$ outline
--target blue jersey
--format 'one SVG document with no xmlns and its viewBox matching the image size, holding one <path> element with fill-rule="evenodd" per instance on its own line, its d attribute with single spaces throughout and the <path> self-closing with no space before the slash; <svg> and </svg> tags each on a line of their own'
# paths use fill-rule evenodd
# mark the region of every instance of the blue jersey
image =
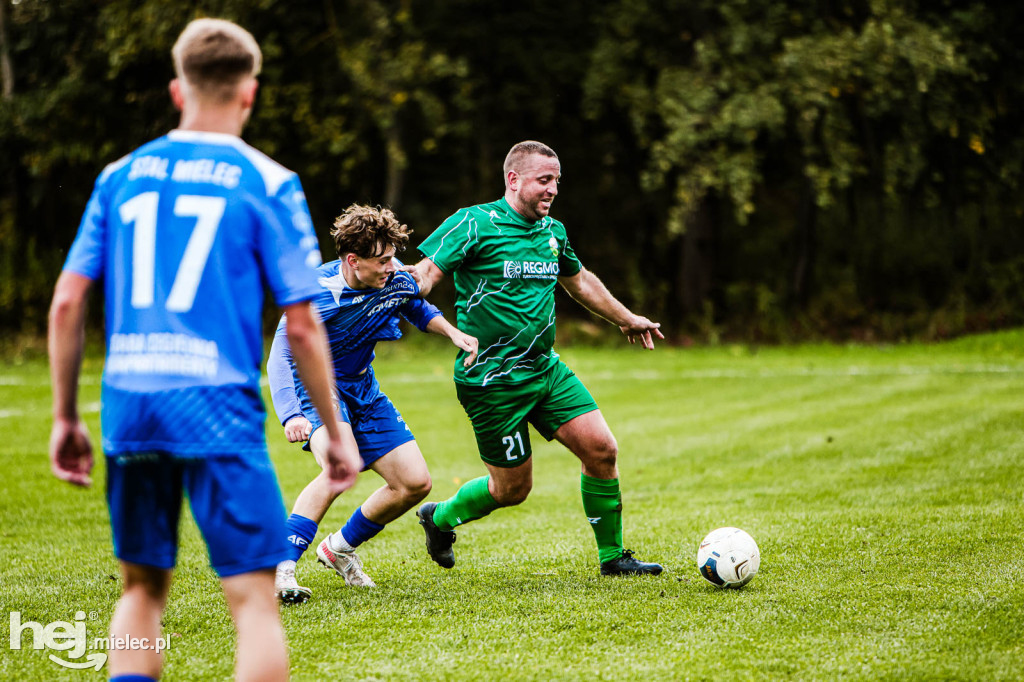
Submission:
<svg viewBox="0 0 1024 682">
<path fill-rule="evenodd" d="M 315 272 L 321 257 L 298 176 L 231 135 L 175 130 L 107 167 L 98 178 L 64 269 L 94 280 L 105 280 L 107 355 L 103 378 L 103 445 L 108 454 L 153 450 L 185 455 L 265 451 L 264 412 L 259 385 L 262 348 L 261 320 L 265 288 L 281 307 L 310 299 L 321 291 Z"/>
<path fill-rule="evenodd" d="M 376 342 L 400 339 L 399 321 L 402 316 L 424 332 L 430 321 L 441 314 L 440 310 L 418 296 L 419 288 L 409 274 L 400 271 L 393 274 L 382 289 L 351 289 L 344 280 L 340 259 L 321 265 L 318 270 L 321 289 L 313 304 L 325 328 L 334 366 L 335 382 L 339 389 L 371 366 Z M 292 417 L 303 414 L 299 401 L 309 403 L 295 370 L 286 336 L 286 317 L 282 317 L 277 329 L 268 361 L 268 373 L 275 410 L 282 424 Z"/>
</svg>

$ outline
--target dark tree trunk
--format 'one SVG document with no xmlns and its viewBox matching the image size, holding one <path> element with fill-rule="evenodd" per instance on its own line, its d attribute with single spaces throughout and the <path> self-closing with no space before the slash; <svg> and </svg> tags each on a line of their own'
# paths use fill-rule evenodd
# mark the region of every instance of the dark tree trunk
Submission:
<svg viewBox="0 0 1024 682">
<path fill-rule="evenodd" d="M 799 308 L 805 308 L 810 299 L 814 286 L 814 265 L 817 254 L 818 233 L 818 218 L 819 214 L 815 187 L 810 177 L 803 173 L 800 205 L 795 237 L 795 256 L 792 281 L 792 292 L 794 300 Z M 806 165 L 821 165 L 819 149 L 822 143 L 822 128 L 825 117 L 824 112 L 819 111 L 814 126 L 810 143 L 807 147 L 811 150 L 804 160 Z"/>
<path fill-rule="evenodd" d="M 6 11 L 7 0 L 0 0 L 0 83 L 2 83 L 2 96 L 4 100 L 12 99 L 14 86 L 14 76 L 6 30 Z"/>
<path fill-rule="evenodd" d="M 689 219 L 679 244 L 681 266 L 677 272 L 676 283 L 677 295 L 685 315 L 701 314 L 705 302 L 710 296 L 712 286 L 715 256 L 715 224 L 713 200 L 707 197 Z"/>
<path fill-rule="evenodd" d="M 796 255 L 792 283 L 794 300 L 800 308 L 804 308 L 809 301 L 814 288 L 814 265 L 817 253 L 818 209 L 815 194 L 815 189 L 811 181 L 805 178 L 801 195 L 801 203 L 796 233 Z"/>
<path fill-rule="evenodd" d="M 399 209 L 402 197 L 407 160 L 402 146 L 400 130 L 396 124 L 385 130 L 386 140 L 387 175 L 385 193 L 385 206 L 395 211 Z"/>
</svg>

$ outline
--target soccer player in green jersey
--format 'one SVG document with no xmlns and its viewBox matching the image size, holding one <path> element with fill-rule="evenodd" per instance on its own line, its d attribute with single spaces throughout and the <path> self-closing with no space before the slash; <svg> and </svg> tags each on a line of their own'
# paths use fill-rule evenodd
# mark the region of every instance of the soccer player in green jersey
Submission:
<svg viewBox="0 0 1024 682">
<path fill-rule="evenodd" d="M 630 311 L 610 293 L 597 276 L 585 269 L 570 246 L 564 225 L 547 214 L 558 191 L 560 164 L 555 151 L 540 142 L 526 141 L 513 145 L 504 162 L 505 196 L 497 201 L 458 210 L 418 247 L 426 258 L 410 268 L 424 295 L 447 273 L 455 277 L 457 328 L 479 339 L 479 355 L 466 367 L 461 353 L 454 367 L 457 396 L 469 416 L 488 475 L 467 482 L 448 501 L 422 504 L 417 513 L 425 530 L 428 553 L 443 568 L 454 566 L 454 528 L 485 516 L 499 508 L 523 503 L 532 488 L 532 455 L 527 424 L 531 424 L 548 440 L 556 439 L 576 455 L 582 463 L 581 488 L 584 511 L 596 535 L 601 575 L 660 574 L 663 566 L 639 561 L 623 545 L 616 440 L 588 390 L 552 348 L 555 337 L 554 289 L 557 282 L 580 304 L 618 326 L 632 344 L 639 340 L 645 349 L 654 349 L 653 334 L 662 339 L 660 325 Z"/>
</svg>

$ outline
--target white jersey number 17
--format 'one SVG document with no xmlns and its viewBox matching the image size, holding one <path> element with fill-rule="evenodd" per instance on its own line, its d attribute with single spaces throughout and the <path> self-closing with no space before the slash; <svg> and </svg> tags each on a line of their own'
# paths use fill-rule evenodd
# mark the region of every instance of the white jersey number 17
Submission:
<svg viewBox="0 0 1024 682">
<path fill-rule="evenodd" d="M 175 217 L 196 217 L 196 224 L 188 241 L 165 305 L 166 310 L 173 312 L 187 312 L 192 308 L 201 277 L 214 242 L 215 236 L 226 207 L 226 199 L 221 197 L 182 195 L 177 197 L 173 210 Z M 123 203 L 119 209 L 120 218 L 126 224 L 134 224 L 131 306 L 138 309 L 151 307 L 154 302 L 157 221 L 159 194 L 155 192 L 144 192 Z"/>
</svg>

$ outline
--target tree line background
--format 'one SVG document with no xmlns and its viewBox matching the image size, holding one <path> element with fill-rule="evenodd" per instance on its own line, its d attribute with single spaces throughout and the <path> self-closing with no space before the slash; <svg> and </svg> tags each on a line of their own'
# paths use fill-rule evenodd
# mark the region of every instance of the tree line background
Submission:
<svg viewBox="0 0 1024 682">
<path fill-rule="evenodd" d="M 173 75 L 169 51 L 184 24 L 199 15 L 235 19 L 254 34 L 265 53 L 259 98 L 244 139 L 300 174 L 327 259 L 335 256 L 327 234 L 332 218 L 353 201 L 390 206 L 415 230 L 414 245 L 457 208 L 496 199 L 503 193 L 501 163 L 510 145 L 527 138 L 545 141 L 560 154 L 564 181 L 552 215 L 564 221 L 579 256 L 628 306 L 663 323 L 675 339 L 752 341 L 930 339 L 1024 323 L 1024 44 L 1022 3 L 955 0 L 630 0 L 495 3 L 482 0 L 215 1 L 168 3 L 157 0 L 0 0 L 0 331 L 35 335 L 45 328 L 49 297 L 97 174 L 107 164 L 177 124 L 165 87 Z M 587 315 L 567 304 L 562 315 Z"/>
</svg>

